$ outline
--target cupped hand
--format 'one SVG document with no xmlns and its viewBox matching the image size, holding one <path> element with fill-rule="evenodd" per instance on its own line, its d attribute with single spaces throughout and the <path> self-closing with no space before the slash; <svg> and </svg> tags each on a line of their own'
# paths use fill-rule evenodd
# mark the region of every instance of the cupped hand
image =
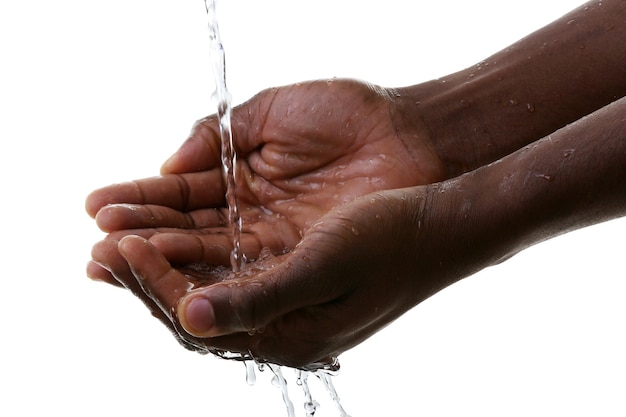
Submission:
<svg viewBox="0 0 626 417">
<path fill-rule="evenodd" d="M 264 91 L 232 111 L 232 127 L 235 146 L 238 154 L 237 195 L 243 222 L 242 251 L 248 259 L 255 259 L 264 247 L 277 254 L 293 249 L 305 231 L 332 208 L 374 191 L 428 183 L 442 179 L 444 170 L 427 135 L 419 126 L 402 119 L 393 91 L 352 80 L 328 80 L 303 83 Z M 220 156 L 220 140 L 217 119 L 210 117 L 196 124 L 189 139 L 162 167 L 162 176 L 111 186 L 95 191 L 88 197 L 86 207 L 102 230 L 112 233 L 108 239 L 119 240 L 122 236 L 138 229 L 175 264 L 202 262 L 213 265 L 228 265 L 232 245 L 227 226 L 228 219 Z M 89 275 L 112 283 L 116 282 L 103 266 L 108 250 L 101 251 L 98 245 L 93 249 L 95 263 L 89 265 Z"/>
<path fill-rule="evenodd" d="M 442 179 L 444 170 L 426 133 L 401 119 L 392 91 L 351 80 L 333 80 L 305 83 L 264 91 L 232 112 L 233 138 L 238 155 L 237 194 L 243 225 L 241 250 L 251 262 L 247 269 L 225 281 L 214 267 L 229 265 L 232 247 L 222 175 L 217 119 L 210 117 L 196 124 L 189 139 L 162 167 L 162 176 L 109 186 L 91 193 L 86 202 L 87 211 L 109 235 L 94 246 L 88 272 L 91 277 L 127 287 L 145 302 L 155 316 L 165 323 L 184 345 L 195 350 L 249 352 L 266 360 L 295 365 L 323 361 L 362 340 L 397 314 L 397 302 L 382 300 L 378 309 L 386 308 L 394 313 L 382 314 L 378 311 L 362 311 L 371 307 L 371 295 L 383 296 L 388 271 L 373 272 L 374 250 L 389 251 L 360 231 L 371 227 L 365 222 L 346 229 L 347 218 L 334 210 L 372 192 L 433 182 Z M 215 301 L 216 322 L 210 333 L 189 329 L 194 319 L 183 314 L 184 330 L 174 308 L 192 286 L 219 292 L 235 288 L 243 280 L 241 295 Z M 255 296 L 246 289 L 259 287 L 273 295 L 260 312 L 243 306 L 248 300 L 254 304 Z M 360 290 L 354 277 L 366 274 L 368 280 Z M 340 301 L 350 294 L 362 294 L 346 305 Z M 350 256 L 340 253 L 345 247 L 355 248 Z M 241 307 L 243 316 L 232 316 L 223 309 L 239 313 Z M 228 317 L 239 317 L 232 323 L 222 321 Z M 194 311 L 203 311 L 197 302 Z M 320 322 L 312 327 L 307 321 Z M 216 332 L 230 335 L 215 337 Z"/>
<path fill-rule="evenodd" d="M 127 236 L 120 241 L 119 250 L 135 275 L 126 277 L 125 284 L 130 287 L 139 286 L 144 290 L 139 295 L 147 304 L 160 307 L 159 314 L 168 316 L 167 326 L 177 330 L 181 340 L 199 351 L 238 353 L 258 360 L 307 369 L 332 365 L 339 354 L 363 341 L 438 289 L 430 273 L 428 251 L 421 245 L 418 224 L 425 198 L 411 189 L 387 191 L 368 195 L 330 211 L 305 233 L 300 243 L 289 253 L 264 258 L 237 273 L 229 272 L 227 280 L 220 280 L 220 273 L 175 267 L 147 240 L 138 236 Z M 424 265 L 423 272 L 415 266 Z M 196 287 L 190 290 L 190 281 Z"/>
</svg>

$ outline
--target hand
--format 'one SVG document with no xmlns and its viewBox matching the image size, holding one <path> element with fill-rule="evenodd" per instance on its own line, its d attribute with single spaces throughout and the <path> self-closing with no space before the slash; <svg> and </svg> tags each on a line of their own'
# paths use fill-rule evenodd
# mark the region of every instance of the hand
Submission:
<svg viewBox="0 0 626 417">
<path fill-rule="evenodd" d="M 139 295 L 147 304 L 160 306 L 159 315 L 169 315 L 168 327 L 178 329 L 181 340 L 201 351 L 224 352 L 239 352 L 259 360 L 308 369 L 332 365 L 339 354 L 361 342 L 438 289 L 437 284 L 430 281 L 432 274 L 425 273 L 421 276 L 416 264 L 430 265 L 430 253 L 421 243 L 415 221 L 419 219 L 424 200 L 418 190 L 395 190 L 372 194 L 329 212 L 306 232 L 301 242 L 289 253 L 265 258 L 222 281 L 218 273 L 173 267 L 161 253 L 145 239 L 137 236 L 127 236 L 120 241 L 119 250 L 135 274 L 124 279 L 125 284 L 131 287 L 142 286 Z M 190 278 L 197 288 L 190 291 Z M 429 265 L 423 271 L 433 271 Z"/>
<path fill-rule="evenodd" d="M 237 192 L 244 225 L 242 248 L 247 258 L 256 259 L 264 247 L 276 256 L 292 250 L 307 230 L 332 208 L 374 191 L 430 182 L 442 178 L 443 169 L 426 135 L 417 128 L 410 129 L 398 118 L 392 92 L 346 79 L 314 82 L 265 91 L 234 111 L 232 120 L 234 138 L 239 156 L 238 187 Z M 165 323 L 186 347 L 201 349 L 209 343 L 196 340 L 179 328 L 176 318 L 158 297 L 148 297 L 118 249 L 118 243 L 126 234 L 141 235 L 167 259 L 167 265 L 173 264 L 187 289 L 190 279 L 203 286 L 216 281 L 215 272 L 207 273 L 190 268 L 190 264 L 207 266 L 228 265 L 232 245 L 227 230 L 227 210 L 224 199 L 216 119 L 209 118 L 197 124 L 190 138 L 162 168 L 163 176 L 107 187 L 92 193 L 87 200 L 87 211 L 95 217 L 100 228 L 111 234 L 93 247 L 93 260 L 88 267 L 89 276 L 117 285 L 123 285 L 144 300 L 155 316 Z M 177 292 L 170 295 L 180 297 L 183 293 Z"/>
<path fill-rule="evenodd" d="M 558 233 L 624 215 L 623 149 L 624 79 L 614 61 L 624 47 L 619 24 L 625 9 L 617 0 L 601 7 L 590 3 L 476 66 L 432 82 L 394 91 L 346 80 L 308 83 L 265 91 L 233 112 L 234 141 L 240 157 L 237 189 L 244 225 L 243 252 L 254 261 L 251 268 L 225 278 L 215 267 L 229 265 L 230 243 L 219 159 L 219 141 L 216 120 L 209 118 L 198 124 L 191 137 L 162 168 L 164 176 L 110 187 L 94 192 L 87 200 L 87 210 L 110 235 L 94 247 L 89 276 L 129 287 L 190 348 L 205 351 L 230 350 L 293 366 L 305 366 L 326 360 L 360 341 L 434 291 Z M 414 188 L 409 194 L 393 189 L 438 181 L 475 170 L 445 184 Z M 581 95 L 578 80 L 585 79 L 589 94 Z M 421 210 L 418 202 L 427 200 L 429 208 Z M 538 140 L 565 125 L 572 126 Z M 569 106 L 554 106 L 565 99 Z M 515 151 L 533 141 L 536 145 Z"/>
<path fill-rule="evenodd" d="M 254 260 L 264 247 L 276 254 L 293 249 L 305 231 L 333 207 L 374 191 L 427 183 L 442 179 L 444 170 L 426 134 L 400 118 L 392 92 L 352 80 L 328 80 L 300 84 L 265 91 L 234 110 L 232 118 L 234 141 L 239 156 L 237 193 L 244 226 L 241 245 L 244 255 Z M 228 222 L 220 160 L 220 141 L 216 118 L 209 118 L 197 124 L 187 142 L 163 165 L 161 177 L 110 186 L 92 193 L 87 200 L 87 212 L 95 217 L 100 228 L 112 233 L 109 239 L 118 240 L 131 229 L 147 237 L 172 262 L 179 264 L 199 262 L 215 265 L 228 265 L 231 245 L 226 226 Z M 101 268 L 111 250 L 94 248 L 95 263 L 89 264 L 89 275 L 111 283 L 118 283 L 106 269 Z"/>
<path fill-rule="evenodd" d="M 304 232 L 302 240 L 289 253 L 260 258 L 251 268 L 227 277 L 206 268 L 172 265 L 160 250 L 142 237 L 124 236 L 106 265 L 120 281 L 142 298 L 188 347 L 205 351 L 231 351 L 290 366 L 312 368 L 332 362 L 332 358 L 360 342 L 422 300 L 448 285 L 507 258 L 531 245 L 567 231 L 624 215 L 624 132 L 624 98 L 597 112 L 495 163 L 439 184 L 376 192 L 335 207 Z M 155 231 L 138 229 L 136 234 L 151 235 Z"/>
</svg>

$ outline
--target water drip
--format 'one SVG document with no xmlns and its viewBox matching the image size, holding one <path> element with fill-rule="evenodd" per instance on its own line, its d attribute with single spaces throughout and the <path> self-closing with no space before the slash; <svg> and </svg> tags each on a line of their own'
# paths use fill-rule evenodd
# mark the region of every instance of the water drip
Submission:
<svg viewBox="0 0 626 417">
<path fill-rule="evenodd" d="M 334 402 L 341 417 L 350 417 L 345 411 L 342 405 L 339 397 L 336 391 L 332 382 L 332 376 L 327 372 L 320 370 L 314 374 L 320 379 Z"/>
<path fill-rule="evenodd" d="M 243 361 L 246 369 L 246 381 L 248 385 L 252 386 L 256 384 L 256 375 L 254 362 L 249 360 L 245 360 L 247 361 Z"/>
<path fill-rule="evenodd" d="M 281 367 L 277 365 L 271 364 L 267 364 L 268 368 L 274 373 L 274 377 L 271 382 L 276 386 L 281 389 L 282 396 L 287 410 L 288 417 L 295 417 L 295 412 L 293 404 L 289 397 L 287 382 L 282 373 Z"/>
<path fill-rule="evenodd" d="M 302 370 L 297 370 L 297 381 L 296 379 L 297 384 L 301 386 L 305 399 L 304 404 L 304 408 L 306 413 L 306 417 L 313 417 L 319 406 L 319 403 L 313 399 L 308 383 L 309 372 Z"/>
</svg>

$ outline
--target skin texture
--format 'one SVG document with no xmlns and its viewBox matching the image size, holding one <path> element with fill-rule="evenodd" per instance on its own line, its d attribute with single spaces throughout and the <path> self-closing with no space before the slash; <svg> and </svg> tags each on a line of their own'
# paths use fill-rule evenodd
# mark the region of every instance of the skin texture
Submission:
<svg viewBox="0 0 626 417">
<path fill-rule="evenodd" d="M 626 13 L 626 4 L 617 0 L 586 3 L 554 22 L 522 39 L 471 67 L 426 83 L 397 89 L 407 116 L 402 119 L 409 122 L 417 117 L 428 127 L 428 133 L 448 171 L 446 177 L 452 177 L 471 170 L 498 159 L 565 126 L 626 95 L 626 71 L 623 60 L 626 55 L 626 30 L 623 24 Z"/>
<path fill-rule="evenodd" d="M 86 210 L 109 235 L 94 246 L 88 276 L 132 290 L 186 347 L 203 352 L 232 351 L 292 367 L 316 368 L 359 343 L 426 298 L 453 283 L 541 241 L 574 229 L 625 215 L 626 199 L 623 177 L 626 173 L 625 124 L 626 71 L 623 21 L 626 17 L 626 3 L 617 0 L 589 3 L 476 66 L 441 79 L 404 88 L 387 89 L 351 80 L 318 81 L 266 90 L 233 111 L 233 135 L 239 156 L 238 195 L 244 227 L 242 250 L 251 261 L 243 271 L 229 274 L 215 270 L 215 266 L 228 266 L 231 247 L 221 174 L 217 122 L 210 117 L 197 123 L 188 141 L 162 166 L 162 176 L 107 187 L 93 192 L 87 199 Z"/>
<path fill-rule="evenodd" d="M 353 80 L 330 80 L 299 84 L 265 91 L 233 111 L 233 132 L 240 157 L 237 194 L 244 228 L 240 247 L 248 259 L 257 259 L 263 247 L 275 256 L 291 251 L 311 227 L 329 210 L 375 191 L 432 182 L 441 179 L 444 171 L 426 136 L 421 140 L 419 131 L 413 130 L 410 138 L 394 125 L 395 102 L 390 99 L 389 91 Z M 189 264 L 207 267 L 228 265 L 232 243 L 229 234 L 219 153 L 218 126 L 214 117 L 198 122 L 190 137 L 176 154 L 163 164 L 162 176 L 106 187 L 91 193 L 86 204 L 88 213 L 95 217 L 99 227 L 111 234 L 94 246 L 88 272 L 92 278 L 127 287 L 145 302 L 157 317 L 167 324 L 183 344 L 193 349 L 206 349 L 206 341 L 190 341 L 189 333 L 181 329 L 172 313 L 174 303 L 161 301 L 157 295 L 146 296 L 143 281 L 135 279 L 141 266 L 127 263 L 129 258 L 141 252 L 136 248 L 125 250 L 124 236 L 131 234 L 150 239 L 150 250 L 158 248 L 167 264 L 144 257 L 135 260 L 153 267 L 174 265 L 179 268 L 176 284 L 168 284 L 158 293 L 165 297 L 169 291 L 179 296 L 189 287 L 188 278 L 197 283 L 210 284 L 221 278 L 193 269 Z M 229 344 L 211 346 L 231 350 Z"/>
<path fill-rule="evenodd" d="M 394 125 L 395 103 L 390 99 L 388 91 L 354 80 L 330 80 L 305 83 L 264 91 L 233 112 L 233 132 L 239 158 L 237 195 L 246 230 L 242 241 L 243 251 L 251 258 L 256 258 L 261 248 L 267 247 L 276 253 L 293 247 L 307 228 L 329 209 L 374 191 L 432 182 L 443 179 L 443 168 L 427 136 L 415 130 L 410 132 L 411 138 Z M 212 117 L 198 122 L 187 141 L 176 154 L 164 164 L 162 177 L 115 185 L 95 192 L 87 199 L 87 212 L 96 218 L 99 227 L 108 232 L 133 228 L 158 226 L 193 230 L 226 226 L 227 220 L 221 169 L 219 137 L 216 118 Z M 206 262 L 224 263 L 227 252 L 203 245 L 202 234 L 192 233 L 188 237 L 177 235 L 177 239 L 194 241 L 178 243 L 185 247 L 187 243 L 199 245 L 194 252 L 177 251 L 175 244 L 166 255 L 178 263 L 196 261 L 202 251 Z"/>
</svg>

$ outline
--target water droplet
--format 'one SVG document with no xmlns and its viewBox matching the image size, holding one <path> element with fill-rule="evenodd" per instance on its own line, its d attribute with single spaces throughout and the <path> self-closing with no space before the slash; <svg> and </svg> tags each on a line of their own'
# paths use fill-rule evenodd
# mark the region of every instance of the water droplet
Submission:
<svg viewBox="0 0 626 417">
<path fill-rule="evenodd" d="M 319 403 L 315 401 L 311 401 L 313 402 L 305 402 L 304 406 L 307 417 L 314 416 L 319 406 Z"/>
<path fill-rule="evenodd" d="M 246 369 L 246 381 L 248 385 L 252 386 L 256 384 L 256 377 L 255 368 L 254 370 L 255 365 L 254 361 L 246 360 L 248 361 L 243 361 Z"/>
<path fill-rule="evenodd" d="M 258 258 L 260 260 L 265 260 L 269 259 L 273 256 L 270 248 L 268 247 L 263 247 L 260 252 Z"/>
<path fill-rule="evenodd" d="M 267 365 L 274 374 L 274 376 L 272 379 L 272 384 L 277 387 L 281 389 L 283 400 L 289 417 L 295 417 L 295 412 L 293 404 L 289 397 L 289 394 L 287 388 L 287 382 L 282 373 L 281 366 L 276 365 L 267 363 Z"/>
<path fill-rule="evenodd" d="M 554 180 L 554 176 L 545 174 L 541 174 L 539 173 L 534 175 L 537 176 L 535 177 L 541 178 L 549 182 L 551 182 Z"/>
</svg>

